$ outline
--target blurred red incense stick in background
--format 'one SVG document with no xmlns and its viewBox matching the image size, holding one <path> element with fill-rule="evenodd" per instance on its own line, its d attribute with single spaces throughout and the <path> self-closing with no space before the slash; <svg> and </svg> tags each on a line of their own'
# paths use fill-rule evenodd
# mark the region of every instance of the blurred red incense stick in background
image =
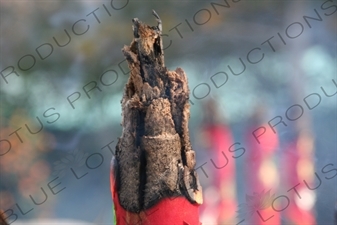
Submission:
<svg viewBox="0 0 337 225">
<path fill-rule="evenodd" d="M 210 166 L 211 170 L 208 174 L 208 186 L 204 189 L 207 197 L 201 208 L 203 223 L 208 224 L 237 224 L 236 217 L 237 206 L 236 195 L 235 159 L 228 155 L 228 150 L 234 142 L 230 128 L 226 123 L 215 100 L 211 99 L 206 102 L 203 106 L 204 110 L 203 111 L 204 115 L 199 139 L 201 147 L 205 149 L 212 165 Z"/>
</svg>

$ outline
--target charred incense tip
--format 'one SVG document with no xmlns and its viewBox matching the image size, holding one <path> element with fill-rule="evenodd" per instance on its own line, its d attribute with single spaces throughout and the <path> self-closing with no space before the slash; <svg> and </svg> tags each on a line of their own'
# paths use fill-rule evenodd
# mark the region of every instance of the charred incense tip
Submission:
<svg viewBox="0 0 337 225">
<path fill-rule="evenodd" d="M 153 8 L 152 13 L 157 19 L 161 21 L 159 16 Z"/>
<path fill-rule="evenodd" d="M 6 216 L 4 212 L 5 211 L 0 210 L 0 225 L 8 225 L 8 224 L 5 217 Z"/>
<path fill-rule="evenodd" d="M 188 128 L 189 110 L 189 91 L 187 83 L 187 77 L 183 70 L 179 68 L 174 71 L 168 71 L 164 65 L 164 61 L 161 34 L 161 21 L 157 13 L 153 9 L 153 14 L 159 23 L 155 27 L 144 24 L 136 18 L 132 19 L 133 24 L 134 38 L 130 46 L 125 46 L 122 50 L 126 58 L 131 71 L 129 79 L 125 87 L 122 103 L 122 120 L 123 132 L 116 148 L 116 186 L 121 206 L 132 212 L 139 212 L 152 206 L 157 203 L 163 198 L 173 196 L 185 196 L 192 203 L 202 203 L 202 190 L 195 169 L 195 154 L 191 147 Z"/>
<path fill-rule="evenodd" d="M 159 16 L 154 9 L 153 11 L 152 9 L 152 14 L 155 16 L 158 23 L 157 27 L 160 33 L 162 32 L 162 22 Z"/>
</svg>

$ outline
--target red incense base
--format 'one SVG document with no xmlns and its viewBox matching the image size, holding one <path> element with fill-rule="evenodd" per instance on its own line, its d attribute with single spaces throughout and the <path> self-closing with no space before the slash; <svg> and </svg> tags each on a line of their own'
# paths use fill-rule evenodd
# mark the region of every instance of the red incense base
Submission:
<svg viewBox="0 0 337 225">
<path fill-rule="evenodd" d="M 111 189 L 117 225 L 182 225 L 200 225 L 199 218 L 199 204 L 193 204 L 189 202 L 186 198 L 182 196 L 162 199 L 159 203 L 147 210 L 136 213 L 129 212 L 122 208 L 119 202 L 117 191 L 116 192 L 115 180 L 111 172 L 111 180 L 110 178 Z"/>
</svg>

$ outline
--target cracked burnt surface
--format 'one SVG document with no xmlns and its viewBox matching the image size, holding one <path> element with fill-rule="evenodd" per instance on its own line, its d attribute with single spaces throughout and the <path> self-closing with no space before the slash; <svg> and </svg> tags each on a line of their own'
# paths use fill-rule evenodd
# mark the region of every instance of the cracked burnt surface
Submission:
<svg viewBox="0 0 337 225">
<path fill-rule="evenodd" d="M 122 50 L 131 71 L 129 79 L 125 87 L 122 102 L 122 122 L 123 132 L 116 147 L 116 162 L 115 166 L 117 190 L 120 203 L 122 207 L 131 212 L 138 212 L 149 208 L 165 197 L 176 196 L 184 196 L 192 203 L 202 203 L 202 192 L 195 169 L 195 154 L 191 147 L 188 127 L 189 111 L 189 92 L 186 74 L 179 67 L 174 71 L 168 71 L 164 64 L 161 35 L 161 22 L 159 16 L 154 12 L 158 22 L 157 26 L 151 27 L 141 22 L 136 18 L 132 20 L 133 24 L 134 38 L 130 46 L 125 46 Z"/>
</svg>

